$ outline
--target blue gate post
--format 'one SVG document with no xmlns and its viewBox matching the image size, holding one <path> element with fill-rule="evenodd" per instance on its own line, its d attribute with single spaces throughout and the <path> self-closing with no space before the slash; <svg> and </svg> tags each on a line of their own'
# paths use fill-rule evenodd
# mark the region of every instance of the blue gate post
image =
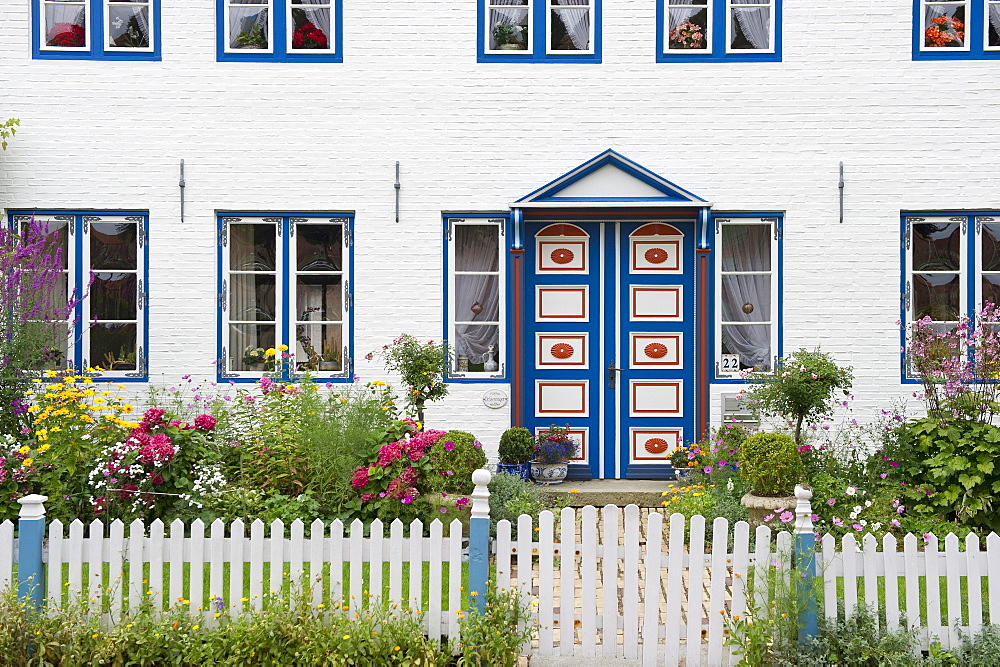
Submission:
<svg viewBox="0 0 1000 667">
<path fill-rule="evenodd" d="M 473 603 L 481 614 L 484 610 L 489 576 L 489 539 L 490 517 L 488 498 L 491 494 L 487 488 L 492 476 L 487 469 L 476 469 L 471 477 L 475 486 L 472 497 L 469 543 L 469 575 L 468 580 L 471 605 Z"/>
<path fill-rule="evenodd" d="M 45 530 L 45 508 L 43 503 L 47 500 L 47 496 L 31 494 L 17 500 L 21 505 L 18 524 L 18 594 L 20 599 L 28 599 L 35 608 L 40 610 L 43 604 L 45 587 L 45 577 L 43 559 L 43 542 Z"/>
<path fill-rule="evenodd" d="M 796 485 L 794 493 L 797 500 L 793 560 L 797 577 L 797 596 L 799 612 L 799 643 L 804 644 L 818 633 L 818 627 L 816 589 L 816 561 L 815 534 L 812 519 L 812 510 L 810 501 L 813 495 L 811 487 L 807 485 Z"/>
</svg>

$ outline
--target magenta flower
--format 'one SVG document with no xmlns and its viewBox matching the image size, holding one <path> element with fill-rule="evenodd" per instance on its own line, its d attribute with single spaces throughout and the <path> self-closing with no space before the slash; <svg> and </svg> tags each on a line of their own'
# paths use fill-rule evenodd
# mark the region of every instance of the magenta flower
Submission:
<svg viewBox="0 0 1000 667">
<path fill-rule="evenodd" d="M 827 504 L 830 506 L 834 506 L 836 504 L 836 500 L 833 498 L 828 498 L 827 500 Z"/>
<path fill-rule="evenodd" d="M 452 451 L 455 449 L 455 445 L 453 442 L 449 441 L 443 444 L 446 451 Z"/>
<path fill-rule="evenodd" d="M 202 414 L 195 418 L 194 425 L 196 429 L 206 431 L 212 430 L 216 425 L 216 420 L 213 416 L 206 414 Z"/>
<path fill-rule="evenodd" d="M 791 521 L 795 518 L 793 513 L 789 511 L 785 511 L 779 517 L 782 523 L 787 523 Z"/>
<path fill-rule="evenodd" d="M 718 462 L 718 466 L 721 468 L 726 466 L 726 460 L 722 459 L 721 458 Z"/>
<path fill-rule="evenodd" d="M 861 531 L 863 527 L 859 524 L 856 523 L 852 525 L 852 528 L 856 531 L 860 532 Z"/>
<path fill-rule="evenodd" d="M 835 526 L 842 527 L 844 526 L 842 519 L 838 517 L 833 517 L 832 522 Z"/>
<path fill-rule="evenodd" d="M 703 472 L 707 474 L 711 473 L 712 471 L 712 467 L 710 466 L 706 466 L 703 468 Z"/>
</svg>

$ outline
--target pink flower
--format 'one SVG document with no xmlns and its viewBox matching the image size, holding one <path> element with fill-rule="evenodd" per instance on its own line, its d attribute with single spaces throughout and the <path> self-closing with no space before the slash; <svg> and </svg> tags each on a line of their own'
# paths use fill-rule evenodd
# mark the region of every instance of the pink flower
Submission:
<svg viewBox="0 0 1000 667">
<path fill-rule="evenodd" d="M 891 519 L 889 523 L 893 526 L 895 527 L 899 527 L 902 525 L 901 524 L 898 519 L 894 518 L 892 519 Z"/>
<path fill-rule="evenodd" d="M 828 498 L 827 501 L 826 501 L 829 506 L 833 506 L 836 504 L 836 500 L 833 498 Z"/>
<path fill-rule="evenodd" d="M 856 531 L 860 532 L 863 528 L 860 524 L 856 523 L 852 525 L 852 528 Z"/>
<path fill-rule="evenodd" d="M 926 532 L 922 534 L 922 537 L 925 542 L 929 542 L 932 536 L 932 533 Z"/>
<path fill-rule="evenodd" d="M 791 521 L 795 518 L 793 513 L 789 511 L 785 511 L 779 517 L 782 523 L 787 523 Z"/>
<path fill-rule="evenodd" d="M 206 414 L 202 414 L 195 418 L 194 423 L 195 428 L 200 430 L 207 431 L 212 430 L 216 425 L 216 420 L 213 416 Z"/>
<path fill-rule="evenodd" d="M 703 468 L 703 472 L 707 474 L 711 473 L 712 471 L 712 467 L 710 466 L 706 466 Z"/>
<path fill-rule="evenodd" d="M 444 444 L 445 451 L 452 451 L 455 449 L 455 445 L 453 442 L 449 441 Z"/>
<path fill-rule="evenodd" d="M 718 466 L 721 468 L 726 466 L 726 460 L 722 459 L 721 458 L 718 462 Z"/>
<path fill-rule="evenodd" d="M 355 470 L 352 476 L 350 484 L 356 490 L 362 489 L 368 484 L 369 480 L 368 470 L 367 467 L 359 466 Z"/>
<path fill-rule="evenodd" d="M 775 515 L 774 514 L 770 514 L 766 516 L 765 516 L 763 520 L 766 522 L 769 522 L 774 519 Z"/>
<path fill-rule="evenodd" d="M 842 527 L 844 526 L 842 519 L 838 517 L 833 517 L 832 522 L 835 526 Z"/>
<path fill-rule="evenodd" d="M 808 445 L 803 445 L 798 448 L 799 453 L 809 453 L 813 450 L 811 446 L 807 444 Z"/>
</svg>

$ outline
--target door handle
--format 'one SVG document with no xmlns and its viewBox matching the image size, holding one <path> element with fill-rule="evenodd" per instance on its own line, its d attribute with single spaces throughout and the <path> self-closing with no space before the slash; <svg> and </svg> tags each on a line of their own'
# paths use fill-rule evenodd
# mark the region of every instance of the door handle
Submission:
<svg viewBox="0 0 1000 667">
<path fill-rule="evenodd" d="M 607 368 L 608 376 L 608 388 L 616 388 L 616 382 L 617 372 L 623 371 L 624 369 L 615 367 L 615 362 L 613 359 Z"/>
</svg>

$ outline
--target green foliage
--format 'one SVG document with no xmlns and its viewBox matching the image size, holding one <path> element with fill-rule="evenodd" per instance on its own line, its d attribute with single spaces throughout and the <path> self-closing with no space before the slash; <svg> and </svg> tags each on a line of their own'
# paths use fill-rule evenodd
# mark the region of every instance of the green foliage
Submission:
<svg viewBox="0 0 1000 667">
<path fill-rule="evenodd" d="M 431 468 L 425 490 L 435 493 L 454 493 L 467 495 L 473 491 L 472 474 L 476 469 L 483 468 L 486 464 L 486 457 L 481 444 L 471 433 L 460 431 L 449 431 L 439 438 L 428 450 Z"/>
<path fill-rule="evenodd" d="M 490 511 L 491 535 L 495 537 L 497 521 L 508 520 L 512 525 L 512 534 L 515 538 L 517 534 L 517 518 L 524 513 L 532 517 L 532 526 L 537 526 L 538 515 L 546 507 L 537 486 L 526 482 L 517 475 L 498 473 L 493 476 L 488 486 L 490 493 L 489 501 Z"/>
<path fill-rule="evenodd" d="M 741 667 L 753 667 L 777 662 L 797 644 L 799 614 L 796 588 L 799 578 L 797 572 L 786 563 L 776 561 L 769 565 L 759 564 L 749 574 L 746 581 L 746 608 L 743 614 L 735 614 L 729 609 L 720 610 L 730 635 L 724 645 L 734 647 L 733 654 L 741 657 L 737 665 Z"/>
<path fill-rule="evenodd" d="M 994 667 L 1000 664 L 1000 625 L 993 624 L 983 627 L 979 634 L 972 637 L 966 636 L 959 631 L 962 641 L 961 646 L 955 651 L 958 663 L 972 667 Z"/>
<path fill-rule="evenodd" d="M 791 646 L 776 664 L 806 667 L 824 667 L 828 665 L 842 665 L 879 667 L 886 666 L 908 666 L 916 664 L 934 665 L 943 663 L 932 658 L 927 661 L 918 661 L 918 643 L 916 630 L 897 631 L 893 632 L 879 629 L 876 617 L 868 607 L 859 606 L 851 618 L 844 621 L 830 621 L 820 614 L 818 635 L 801 647 Z"/>
<path fill-rule="evenodd" d="M 757 433 L 746 439 L 742 444 L 740 474 L 748 481 L 756 495 L 769 496 L 779 496 L 791 494 L 796 483 L 802 480 L 804 473 L 801 457 L 795 442 L 791 437 L 783 434 Z"/>
<path fill-rule="evenodd" d="M 11 118 L 0 124 L 0 149 L 6 150 L 8 144 L 7 139 L 14 136 L 16 133 L 16 129 L 20 123 L 19 119 Z"/>
<path fill-rule="evenodd" d="M 795 441 L 802 445 L 802 427 L 804 423 L 811 423 L 834 410 L 837 402 L 836 391 L 841 390 L 846 397 L 853 381 L 852 367 L 839 367 L 828 354 L 801 349 L 779 360 L 774 373 L 755 372 L 746 377 L 753 384 L 743 394 L 748 404 L 758 417 L 782 416 L 792 421 L 795 428 Z"/>
<path fill-rule="evenodd" d="M 534 453 L 534 438 L 528 429 L 521 427 L 513 427 L 507 429 L 501 436 L 499 443 L 499 463 L 504 464 L 521 464 L 529 462 L 532 458 Z"/>
<path fill-rule="evenodd" d="M 255 23 L 249 30 L 242 32 L 236 36 L 235 41 L 237 48 L 260 49 L 267 49 L 268 45 L 267 36 L 260 24 Z"/>
<path fill-rule="evenodd" d="M 449 365 L 449 350 L 446 342 L 436 343 L 432 340 L 422 344 L 413 335 L 401 334 L 390 344 L 384 345 L 381 350 L 368 353 L 366 359 L 371 360 L 375 357 L 381 358 L 388 370 L 399 373 L 403 383 L 407 388 L 406 398 L 408 406 L 416 410 L 418 422 L 424 422 L 424 408 L 426 403 L 442 399 L 448 394 L 448 387 L 443 381 L 443 376 Z"/>
<path fill-rule="evenodd" d="M 517 665 L 521 647 L 532 640 L 536 629 L 529 606 L 524 602 L 518 590 L 496 590 L 491 587 L 486 594 L 486 604 L 482 614 L 475 610 L 470 611 L 466 617 L 460 620 L 461 638 L 459 645 L 461 653 L 456 663 L 457 667 L 513 667 Z"/>
</svg>

